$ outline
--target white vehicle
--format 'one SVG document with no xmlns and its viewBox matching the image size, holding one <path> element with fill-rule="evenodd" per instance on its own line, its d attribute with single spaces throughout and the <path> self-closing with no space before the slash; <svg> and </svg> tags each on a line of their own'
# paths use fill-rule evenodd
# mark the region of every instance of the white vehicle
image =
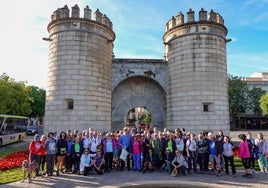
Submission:
<svg viewBox="0 0 268 188">
<path fill-rule="evenodd" d="M 26 134 L 25 133 L 26 129 L 25 129 L 29 123 L 29 117 L 10 115 L 0 114 L 0 147 L 4 146 L 5 145 L 17 142 L 22 141 L 26 138 Z"/>
</svg>

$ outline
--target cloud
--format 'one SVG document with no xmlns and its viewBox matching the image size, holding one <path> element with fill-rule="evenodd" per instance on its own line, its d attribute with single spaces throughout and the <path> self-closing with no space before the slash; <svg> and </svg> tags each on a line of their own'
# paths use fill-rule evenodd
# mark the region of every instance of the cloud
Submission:
<svg viewBox="0 0 268 188">
<path fill-rule="evenodd" d="M 245 76 L 243 77 L 250 76 L 252 73 L 257 72 L 267 72 L 268 70 L 268 54 L 266 53 L 241 53 L 237 54 L 229 54 L 228 57 L 228 72 L 231 73 L 232 73 L 238 76 Z"/>
</svg>

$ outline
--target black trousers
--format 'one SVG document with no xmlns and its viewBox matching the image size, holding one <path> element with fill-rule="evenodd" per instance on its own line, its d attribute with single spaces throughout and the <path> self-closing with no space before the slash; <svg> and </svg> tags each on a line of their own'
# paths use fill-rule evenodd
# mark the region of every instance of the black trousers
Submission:
<svg viewBox="0 0 268 188">
<path fill-rule="evenodd" d="M 229 164 L 228 164 L 230 161 L 230 165 L 232 170 L 232 174 L 236 174 L 236 169 L 234 163 L 234 157 L 233 156 L 227 157 L 228 156 L 223 156 L 224 158 L 225 170 L 226 174 L 229 174 Z"/>
<path fill-rule="evenodd" d="M 105 155 L 105 169 L 107 170 L 111 170 L 112 169 L 113 161 L 113 152 L 106 152 Z"/>
</svg>

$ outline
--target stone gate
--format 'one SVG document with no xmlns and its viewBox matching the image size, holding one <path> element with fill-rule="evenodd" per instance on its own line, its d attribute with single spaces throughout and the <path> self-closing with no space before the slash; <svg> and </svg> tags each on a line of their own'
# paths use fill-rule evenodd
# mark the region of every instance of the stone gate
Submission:
<svg viewBox="0 0 268 188">
<path fill-rule="evenodd" d="M 227 31 L 222 16 L 212 10 L 208 12 L 202 9 L 198 12 L 198 19 L 195 18 L 195 12 L 190 9 L 186 14 L 186 20 L 182 13 L 172 17 L 166 24 L 163 39 L 165 54 L 163 59 L 115 59 L 113 51 L 115 36 L 112 23 L 108 17 L 97 9 L 91 18 L 92 10 L 87 6 L 84 10 L 84 15 L 80 17 L 80 8 L 76 5 L 70 10 L 67 5 L 54 11 L 51 17 L 51 21 L 47 27 L 49 35 L 45 40 L 49 42 L 49 62 L 48 85 L 46 92 L 46 105 L 44 121 L 45 132 L 72 129 L 84 130 L 90 127 L 100 131 L 118 130 L 125 126 L 125 118 L 130 109 L 137 107 L 145 107 L 152 116 L 152 124 L 161 129 L 165 127 L 171 129 L 184 128 L 195 133 L 205 130 L 213 131 L 221 129 L 228 135 L 230 130 L 229 121 L 227 79 L 226 44 L 230 40 L 226 39 Z"/>
<path fill-rule="evenodd" d="M 167 62 L 163 60 L 151 59 L 113 59 L 113 68 L 112 97 L 112 129 L 116 129 L 118 130 L 123 127 L 125 122 L 124 118 L 129 110 L 136 107 L 143 107 L 147 109 L 150 113 L 152 117 L 152 123 L 153 125 L 162 129 L 164 128 L 166 120 L 166 105 L 165 82 L 165 74 Z"/>
</svg>

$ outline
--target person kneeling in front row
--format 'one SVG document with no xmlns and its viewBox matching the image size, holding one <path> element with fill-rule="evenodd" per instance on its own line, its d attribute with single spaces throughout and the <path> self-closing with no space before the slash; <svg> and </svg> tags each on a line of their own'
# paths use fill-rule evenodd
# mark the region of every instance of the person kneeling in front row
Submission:
<svg viewBox="0 0 268 188">
<path fill-rule="evenodd" d="M 172 163 L 173 168 L 174 166 L 174 170 L 176 169 L 178 173 L 180 173 L 184 175 L 184 176 L 186 175 L 186 171 L 188 168 L 188 163 L 185 158 L 182 154 L 182 152 L 178 150 L 177 149 L 175 153 L 176 155 L 173 160 Z"/>
<path fill-rule="evenodd" d="M 91 159 L 91 157 L 93 157 L 96 155 L 94 154 L 89 154 L 89 150 L 88 149 L 84 149 L 84 152 L 81 157 L 80 162 L 80 174 L 85 176 L 89 174 L 89 173 L 93 167 Z"/>
</svg>

